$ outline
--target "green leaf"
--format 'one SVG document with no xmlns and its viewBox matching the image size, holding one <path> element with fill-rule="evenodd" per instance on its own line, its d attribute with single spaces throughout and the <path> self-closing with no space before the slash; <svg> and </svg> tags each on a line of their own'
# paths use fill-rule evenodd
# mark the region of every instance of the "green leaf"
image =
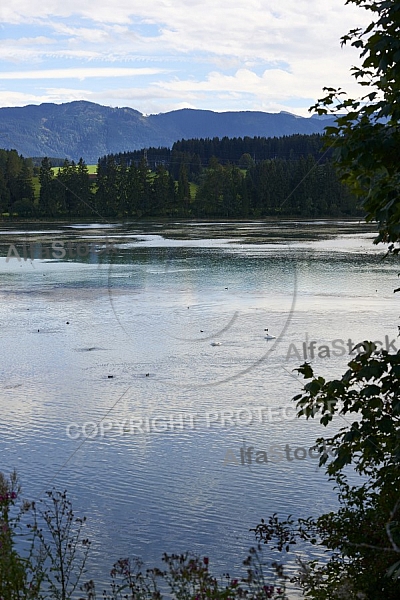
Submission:
<svg viewBox="0 0 400 600">
<path fill-rule="evenodd" d="M 381 391 L 381 389 L 378 385 L 374 384 L 370 384 L 365 387 L 361 392 L 362 396 L 367 398 L 379 395 Z"/>
<path fill-rule="evenodd" d="M 394 433 L 396 432 L 396 428 L 395 424 L 391 418 L 386 416 L 381 419 L 378 423 L 378 428 L 381 432 L 386 433 Z"/>
</svg>

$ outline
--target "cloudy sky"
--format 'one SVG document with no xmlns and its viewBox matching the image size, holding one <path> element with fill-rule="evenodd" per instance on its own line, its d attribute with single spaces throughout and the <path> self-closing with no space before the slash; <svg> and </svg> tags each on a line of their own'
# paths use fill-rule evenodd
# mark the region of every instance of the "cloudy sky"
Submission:
<svg viewBox="0 0 400 600">
<path fill-rule="evenodd" d="M 287 111 L 307 117 L 307 108 L 322 96 L 322 86 L 342 87 L 356 95 L 361 94 L 349 72 L 351 65 L 358 63 L 358 53 L 353 49 L 340 47 L 340 37 L 350 29 L 370 21 L 360 8 L 344 5 L 344 0 L 235 0 L 229 1 L 213 0 L 0 0 L 0 106 L 21 106 L 46 102 L 59 103 L 82 99 L 114 107 L 130 106 L 145 114 L 164 112 L 185 107 L 222 111 L 237 110 Z"/>
</svg>

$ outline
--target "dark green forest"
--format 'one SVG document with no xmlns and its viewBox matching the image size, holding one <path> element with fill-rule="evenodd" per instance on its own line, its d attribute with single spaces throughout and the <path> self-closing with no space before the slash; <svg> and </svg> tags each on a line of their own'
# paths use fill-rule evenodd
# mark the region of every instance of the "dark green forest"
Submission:
<svg viewBox="0 0 400 600">
<path fill-rule="evenodd" d="M 294 135 L 280 138 L 223 138 L 183 140 L 175 143 L 172 148 L 149 148 L 145 150 L 106 155 L 98 160 L 97 175 L 89 175 L 87 166 L 82 159 L 77 163 L 66 161 L 55 171 L 52 159 L 43 158 L 38 166 L 33 166 L 32 160 L 24 158 L 15 151 L 0 150 L 0 212 L 4 218 L 72 218 L 77 217 L 132 218 L 171 217 L 192 218 L 245 218 L 277 216 L 306 217 L 346 217 L 361 216 L 356 200 L 339 181 L 333 167 L 329 151 L 322 151 L 323 139 L 320 135 Z"/>
<path fill-rule="evenodd" d="M 0 150 L 0 215 L 4 215 L 9 213 L 9 211 L 26 215 L 30 212 L 35 212 L 34 201 L 35 203 L 35 193 L 33 181 L 33 168 L 32 161 L 21 156 L 14 150 Z"/>
</svg>

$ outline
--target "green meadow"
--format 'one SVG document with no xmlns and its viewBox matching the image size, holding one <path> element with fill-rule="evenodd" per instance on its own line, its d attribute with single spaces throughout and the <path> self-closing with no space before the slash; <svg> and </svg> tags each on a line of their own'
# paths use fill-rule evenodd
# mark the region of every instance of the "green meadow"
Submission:
<svg viewBox="0 0 400 600">
<path fill-rule="evenodd" d="M 97 164 L 93 165 L 86 165 L 89 174 L 93 174 L 97 173 Z M 54 174 L 55 176 L 61 168 L 62 167 L 52 167 L 52 170 Z"/>
</svg>

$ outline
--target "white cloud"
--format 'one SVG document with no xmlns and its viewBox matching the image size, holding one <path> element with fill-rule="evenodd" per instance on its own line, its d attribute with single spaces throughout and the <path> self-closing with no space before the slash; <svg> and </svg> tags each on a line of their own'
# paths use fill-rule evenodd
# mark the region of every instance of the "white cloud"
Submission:
<svg viewBox="0 0 400 600">
<path fill-rule="evenodd" d="M 189 79 L 174 79 L 158 81 L 156 85 L 170 94 L 195 97 L 205 93 L 220 98 L 227 94 L 232 98 L 237 98 L 239 105 L 242 97 L 252 96 L 255 110 L 276 104 L 280 106 L 280 110 L 288 110 L 290 99 L 297 99 L 299 105 L 297 112 L 301 114 L 308 114 L 301 99 L 309 99 L 311 105 L 313 99 L 322 95 L 322 89 L 326 82 L 325 68 L 329 70 L 331 79 L 339 80 L 341 74 L 335 61 L 306 61 L 300 60 L 293 64 L 291 72 L 280 69 L 267 69 L 261 76 L 248 69 L 239 69 L 232 76 L 216 71 L 210 73 L 206 78 L 201 80 Z M 348 84 L 346 88 L 355 93 L 359 90 L 349 76 L 347 81 L 339 83 Z M 309 71 L 313 70 L 313 76 L 308 78 L 303 77 L 304 71 Z"/>
<path fill-rule="evenodd" d="M 147 75 L 153 75 L 161 73 L 161 69 L 141 68 L 70 68 L 68 69 L 62 69 L 40 70 L 26 71 L 0 72 L 0 80 L 25 80 L 32 79 L 36 80 L 45 79 L 65 79 L 74 78 L 84 80 L 82 79 L 97 77 L 109 78 L 120 77 L 129 77 Z"/>
<path fill-rule="evenodd" d="M 39 104 L 47 102 L 52 102 L 52 100 L 49 100 L 49 96 L 47 93 L 40 95 L 35 95 L 21 92 L 9 91 L 0 91 L 0 105 L 8 107 L 19 107 L 31 104 Z"/>
<path fill-rule="evenodd" d="M 0 46 L 0 58 L 3 62 L 2 87 L 9 86 L 9 94 L 28 94 L 32 99 L 42 97 L 42 90 L 33 83 L 45 79 L 60 83 L 62 79 L 90 79 L 86 92 L 103 99 L 104 103 L 130 101 L 133 108 L 149 113 L 145 105 L 160 107 L 160 112 L 183 105 L 221 110 L 259 109 L 264 106 L 297 107 L 304 113 L 306 102 L 312 103 L 321 96 L 323 85 L 340 86 L 357 94 L 357 88 L 350 75 L 350 66 L 358 61 L 358 52 L 351 48 L 340 49 L 340 37 L 350 29 L 370 21 L 363 10 L 352 5 L 344 6 L 344 0 L 244 0 L 229 4 L 220 0 L 148 0 L 142 4 L 128 0 L 85 0 L 14 0 L 0 8 L 0 19 L 6 39 Z M 139 77 L 143 75 L 149 79 L 143 84 L 118 91 L 118 99 L 112 82 L 117 77 Z M 98 77 L 104 80 L 99 90 Z"/>
<path fill-rule="evenodd" d="M 218 54 L 253 54 L 255 50 L 276 53 L 286 52 L 290 54 L 296 46 L 313 53 L 322 52 L 333 43 L 339 46 L 339 38 L 351 26 L 359 24 L 365 12 L 352 6 L 345 7 L 336 0 L 280 0 L 279 4 L 274 1 L 238 0 L 233 4 L 214 0 L 205 0 L 201 2 L 149 0 L 145 2 L 132 4 L 131 0 L 121 0 L 111 3 L 107 0 L 66 1 L 56 0 L 14 0 L 9 6 L 3 7 L 1 19 L 5 22 L 29 23 L 39 15 L 42 23 L 52 23 L 57 30 L 76 34 L 80 29 L 82 37 L 94 24 L 123 24 L 133 26 L 144 23 L 157 25 L 160 29 L 163 42 L 178 50 L 185 51 L 202 50 Z M 56 22 L 56 18 L 81 18 L 81 27 L 68 26 L 62 21 Z M 343 31 L 344 21 L 347 27 Z M 316 40 L 320 44 L 315 47 Z"/>
</svg>

